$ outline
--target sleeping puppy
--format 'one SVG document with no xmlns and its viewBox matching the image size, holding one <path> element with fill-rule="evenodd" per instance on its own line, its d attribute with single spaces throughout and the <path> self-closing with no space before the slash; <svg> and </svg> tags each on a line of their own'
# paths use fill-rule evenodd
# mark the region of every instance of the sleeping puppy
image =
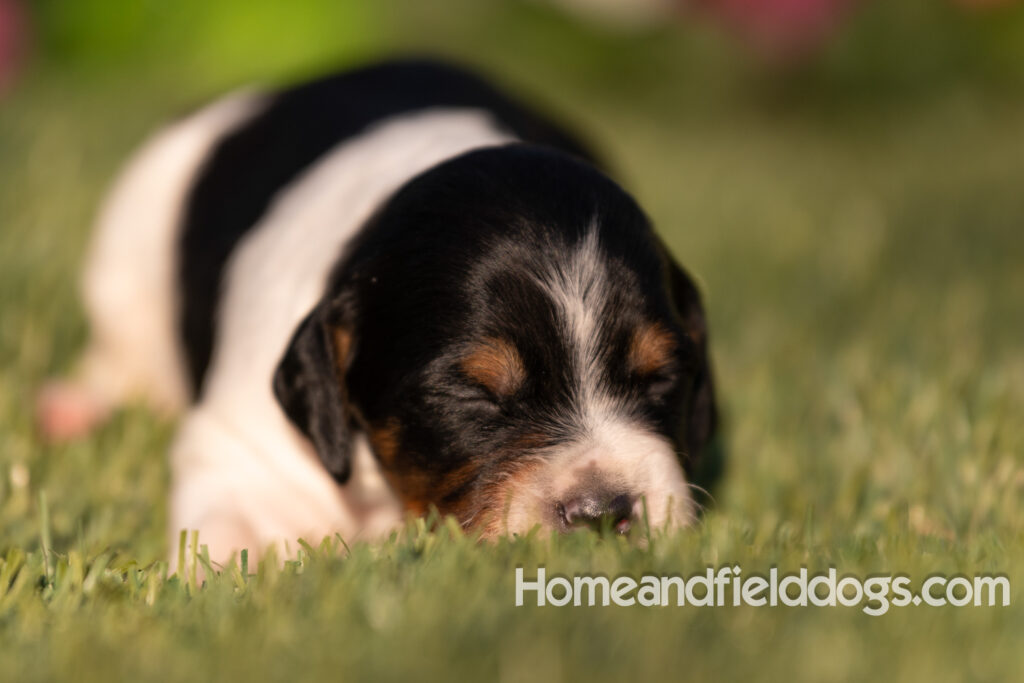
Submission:
<svg viewBox="0 0 1024 683">
<path fill-rule="evenodd" d="M 432 506 L 486 537 L 542 527 L 564 531 L 604 524 L 624 533 L 644 518 L 653 526 L 687 525 L 696 517 L 689 479 L 716 426 L 705 320 L 697 289 L 667 251 L 632 198 L 596 168 L 591 154 L 564 131 L 462 70 L 432 62 L 402 60 L 354 70 L 274 94 L 236 93 L 165 129 L 143 147 L 117 182 L 101 214 L 83 284 L 93 335 L 74 379 L 45 388 L 39 406 L 43 428 L 54 437 L 72 437 L 99 421 L 116 405 L 136 397 L 184 418 L 172 448 L 171 538 L 195 528 L 217 562 L 239 549 L 338 533 L 348 540 L 388 533 L 408 513 L 423 514 Z"/>
</svg>

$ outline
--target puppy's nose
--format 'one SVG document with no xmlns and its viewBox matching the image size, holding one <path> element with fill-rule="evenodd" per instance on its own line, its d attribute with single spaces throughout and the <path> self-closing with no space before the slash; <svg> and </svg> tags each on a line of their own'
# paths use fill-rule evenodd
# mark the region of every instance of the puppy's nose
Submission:
<svg viewBox="0 0 1024 683">
<path fill-rule="evenodd" d="M 557 511 L 564 525 L 569 529 L 586 526 L 599 530 L 606 525 L 617 533 L 624 534 L 630 530 L 633 505 L 633 497 L 623 494 L 611 496 L 585 495 L 570 499 L 557 505 Z"/>
</svg>

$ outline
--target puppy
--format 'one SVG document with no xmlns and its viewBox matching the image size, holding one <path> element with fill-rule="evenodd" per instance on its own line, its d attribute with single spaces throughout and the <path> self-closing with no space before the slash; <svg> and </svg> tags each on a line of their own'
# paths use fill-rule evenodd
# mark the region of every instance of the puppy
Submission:
<svg viewBox="0 0 1024 683">
<path fill-rule="evenodd" d="M 565 531 L 604 524 L 624 533 L 644 518 L 653 526 L 687 525 L 696 518 L 689 480 L 717 425 L 705 320 L 697 289 L 668 253 L 633 199 L 595 167 L 594 157 L 565 131 L 463 70 L 430 61 L 396 61 L 358 69 L 277 93 L 237 92 L 164 129 L 141 149 L 118 180 L 100 216 L 84 279 L 84 295 L 93 335 L 74 379 L 45 389 L 39 406 L 43 428 L 56 438 L 81 434 L 119 404 L 139 397 L 167 413 L 185 413 L 171 451 L 170 539 L 195 528 L 217 562 L 238 550 L 338 533 L 347 539 L 373 538 L 394 528 L 407 513 L 423 514 L 432 506 L 486 537 L 543 527 Z"/>
</svg>

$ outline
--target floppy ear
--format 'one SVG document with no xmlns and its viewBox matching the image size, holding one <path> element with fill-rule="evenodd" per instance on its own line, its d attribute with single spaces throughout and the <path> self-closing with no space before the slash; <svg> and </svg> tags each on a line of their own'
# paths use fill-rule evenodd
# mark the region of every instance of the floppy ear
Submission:
<svg viewBox="0 0 1024 683">
<path fill-rule="evenodd" d="M 302 321 L 290 342 L 273 378 L 273 388 L 276 398 L 290 420 L 313 444 L 320 459 L 333 478 L 340 483 L 346 482 L 351 472 L 349 415 L 347 410 L 344 376 L 351 344 L 351 335 L 345 328 L 331 322 L 322 305 L 317 307 Z"/>
<path fill-rule="evenodd" d="M 718 414 L 715 397 L 713 377 L 708 357 L 707 324 L 699 292 L 687 274 L 666 251 L 670 291 L 685 332 L 695 344 L 699 354 L 698 364 L 686 418 L 687 469 L 689 474 L 700 473 L 702 478 L 716 479 L 721 467 L 721 452 L 716 448 L 708 448 L 714 439 L 718 423 Z"/>
</svg>

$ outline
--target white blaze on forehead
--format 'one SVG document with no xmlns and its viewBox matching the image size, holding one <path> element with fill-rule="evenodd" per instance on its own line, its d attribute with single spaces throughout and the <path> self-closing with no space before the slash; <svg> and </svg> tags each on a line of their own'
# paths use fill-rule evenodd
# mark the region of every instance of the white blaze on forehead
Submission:
<svg viewBox="0 0 1024 683">
<path fill-rule="evenodd" d="M 557 308 L 573 364 L 574 388 L 577 416 L 582 422 L 574 426 L 590 432 L 595 431 L 613 409 L 615 401 L 601 386 L 601 315 L 606 308 L 609 284 L 607 270 L 601 255 L 596 226 L 592 226 L 581 241 L 576 245 L 565 261 L 555 264 L 538 279 Z"/>
</svg>

